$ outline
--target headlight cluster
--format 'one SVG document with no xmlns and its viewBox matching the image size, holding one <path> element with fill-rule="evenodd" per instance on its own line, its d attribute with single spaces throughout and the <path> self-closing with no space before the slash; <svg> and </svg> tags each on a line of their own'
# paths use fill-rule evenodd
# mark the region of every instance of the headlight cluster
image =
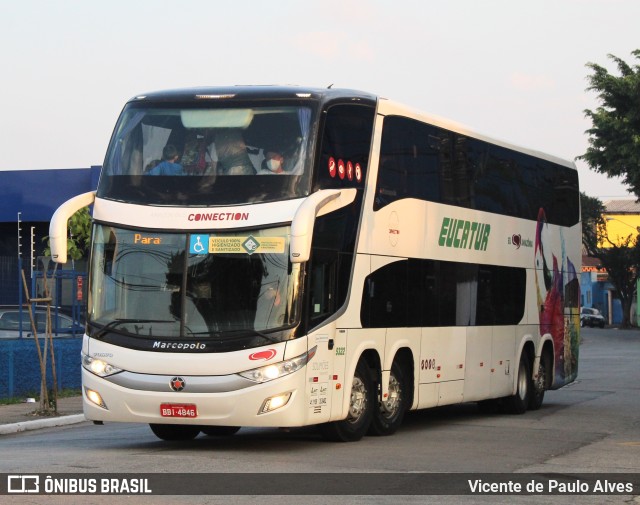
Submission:
<svg viewBox="0 0 640 505">
<path fill-rule="evenodd" d="M 238 373 L 239 375 L 258 383 L 264 383 L 290 374 L 302 368 L 312 359 L 316 352 L 317 346 L 307 352 L 297 357 L 277 363 L 271 364 L 258 368 Z"/>
<path fill-rule="evenodd" d="M 101 377 L 105 377 L 124 371 L 100 359 L 94 358 L 84 354 L 82 354 L 82 364 L 84 368 L 93 373 Z"/>
</svg>

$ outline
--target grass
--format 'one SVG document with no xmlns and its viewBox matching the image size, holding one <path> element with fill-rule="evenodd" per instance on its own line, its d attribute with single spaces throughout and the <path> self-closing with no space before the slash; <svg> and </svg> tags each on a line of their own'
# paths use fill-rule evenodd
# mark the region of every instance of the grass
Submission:
<svg viewBox="0 0 640 505">
<path fill-rule="evenodd" d="M 40 396 L 39 392 L 29 392 L 17 397 L 4 398 L 0 398 L 0 406 L 5 405 L 17 404 L 24 403 L 26 398 L 35 398 L 37 405 L 40 401 Z M 63 389 L 58 392 L 57 399 L 63 398 L 72 397 L 81 395 L 81 389 Z M 53 396 L 52 394 L 50 390 L 49 394 L 51 399 Z"/>
</svg>

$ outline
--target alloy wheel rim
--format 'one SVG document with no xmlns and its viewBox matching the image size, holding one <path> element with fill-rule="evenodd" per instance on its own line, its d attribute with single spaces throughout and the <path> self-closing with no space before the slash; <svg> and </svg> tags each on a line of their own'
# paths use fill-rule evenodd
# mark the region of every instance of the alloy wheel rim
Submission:
<svg viewBox="0 0 640 505">
<path fill-rule="evenodd" d="M 402 392 L 400 383 L 394 375 L 391 375 L 389 380 L 388 395 L 386 399 L 381 404 L 381 409 L 384 415 L 388 418 L 393 417 L 397 412 L 401 403 L 401 398 Z"/>
<path fill-rule="evenodd" d="M 367 398 L 366 397 L 366 386 L 359 376 L 355 376 L 352 384 L 348 421 L 351 423 L 357 423 L 362 416 L 366 409 Z"/>
</svg>

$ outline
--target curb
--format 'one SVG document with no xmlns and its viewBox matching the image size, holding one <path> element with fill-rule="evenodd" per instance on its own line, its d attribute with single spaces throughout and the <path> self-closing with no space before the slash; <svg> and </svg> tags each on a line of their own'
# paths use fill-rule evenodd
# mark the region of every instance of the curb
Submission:
<svg viewBox="0 0 640 505">
<path fill-rule="evenodd" d="M 78 414 L 76 415 L 62 416 L 44 419 L 14 423 L 12 424 L 0 425 L 0 435 L 4 435 L 50 427 L 54 427 L 75 424 L 86 421 L 84 414 Z"/>
</svg>

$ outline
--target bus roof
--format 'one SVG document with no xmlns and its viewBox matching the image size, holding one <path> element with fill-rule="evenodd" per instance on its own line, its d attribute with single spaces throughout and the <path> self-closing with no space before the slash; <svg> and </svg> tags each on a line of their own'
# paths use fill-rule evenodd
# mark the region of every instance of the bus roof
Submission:
<svg viewBox="0 0 640 505">
<path fill-rule="evenodd" d="M 358 101 L 377 102 L 378 96 L 357 90 L 290 86 L 255 85 L 250 86 L 204 87 L 186 88 L 151 92 L 138 95 L 132 98 L 129 102 L 137 102 L 143 100 L 149 100 L 155 102 L 173 101 L 188 102 L 198 102 L 204 100 L 264 100 L 309 99 L 323 101 L 329 101 L 339 99 L 348 99 Z"/>
<path fill-rule="evenodd" d="M 379 104 L 379 113 L 386 115 L 394 113 L 419 120 L 471 137 L 565 166 L 576 169 L 575 164 L 571 161 L 546 153 L 513 144 L 509 142 L 479 133 L 473 129 L 454 121 L 423 112 L 400 103 L 369 93 L 357 90 L 330 87 L 326 88 L 308 87 L 289 85 L 285 86 L 275 85 L 234 85 L 236 86 L 185 88 L 150 92 L 137 95 L 129 100 L 129 103 L 147 101 L 158 103 L 169 102 L 195 103 L 207 100 L 250 100 L 254 101 L 269 100 L 312 100 L 324 103 L 336 100 L 360 102 L 372 105 Z"/>
</svg>

